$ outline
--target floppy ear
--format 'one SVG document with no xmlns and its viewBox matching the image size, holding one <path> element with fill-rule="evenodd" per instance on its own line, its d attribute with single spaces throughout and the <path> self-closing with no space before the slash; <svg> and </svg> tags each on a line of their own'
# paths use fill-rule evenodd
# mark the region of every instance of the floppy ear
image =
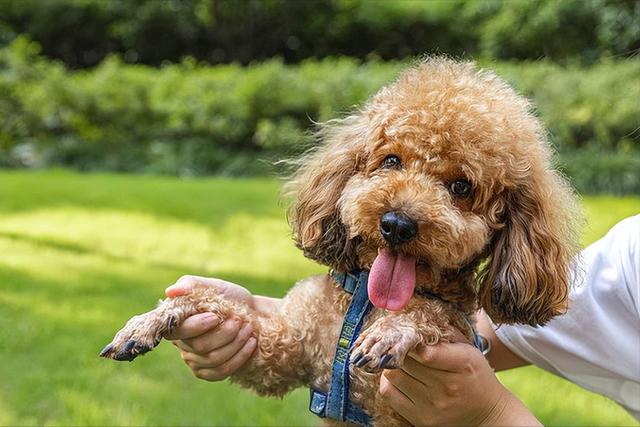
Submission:
<svg viewBox="0 0 640 427">
<path fill-rule="evenodd" d="M 359 239 L 350 239 L 338 212 L 338 201 L 347 182 L 356 172 L 359 163 L 364 154 L 364 144 L 367 128 L 362 122 L 362 116 L 351 116 L 345 119 L 328 123 L 317 133 L 321 141 L 320 147 L 302 159 L 300 167 L 291 180 L 286 184 L 285 189 L 295 199 L 289 210 L 289 219 L 297 245 L 307 257 L 342 271 L 358 268 L 356 248 L 359 243 Z"/>
<path fill-rule="evenodd" d="M 501 199 L 504 206 L 504 227 L 498 231 L 493 240 L 489 262 L 481 273 L 480 304 L 495 323 L 520 323 L 534 326 L 542 325 L 553 317 L 566 311 L 568 301 L 569 275 L 578 245 L 574 228 L 577 217 L 574 213 L 576 204 L 572 191 L 560 176 L 544 167 L 531 171 L 516 187 L 507 191 L 506 198 Z"/>
</svg>

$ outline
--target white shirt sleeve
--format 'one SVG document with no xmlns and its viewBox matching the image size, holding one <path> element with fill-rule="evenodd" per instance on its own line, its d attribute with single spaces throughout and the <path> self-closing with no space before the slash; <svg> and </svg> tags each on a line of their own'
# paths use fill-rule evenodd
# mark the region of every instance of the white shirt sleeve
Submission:
<svg viewBox="0 0 640 427">
<path fill-rule="evenodd" d="M 640 419 L 640 214 L 620 222 L 609 231 L 607 235 L 584 250 L 578 259 L 579 273 L 574 274 L 568 313 L 555 318 L 542 328 L 519 325 L 503 325 L 496 328 L 496 334 L 509 349 L 522 358 L 546 370 L 563 377 L 587 389 L 606 396 L 618 402 L 636 418 Z"/>
</svg>

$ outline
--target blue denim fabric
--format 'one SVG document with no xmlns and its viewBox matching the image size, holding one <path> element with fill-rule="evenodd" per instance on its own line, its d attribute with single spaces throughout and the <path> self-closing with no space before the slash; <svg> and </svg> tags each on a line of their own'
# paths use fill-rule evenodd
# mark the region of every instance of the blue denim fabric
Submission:
<svg viewBox="0 0 640 427">
<path fill-rule="evenodd" d="M 346 292 L 354 294 L 346 312 L 341 331 L 336 347 L 332 368 L 332 378 L 328 394 L 317 390 L 311 390 L 311 396 L 310 411 L 319 416 L 365 426 L 369 425 L 369 416 L 358 406 L 349 401 L 349 350 L 359 335 L 366 316 L 373 306 L 369 300 L 367 291 L 368 271 L 364 270 L 359 272 L 349 273 L 341 273 L 331 272 L 332 277 L 340 284 Z"/>
</svg>

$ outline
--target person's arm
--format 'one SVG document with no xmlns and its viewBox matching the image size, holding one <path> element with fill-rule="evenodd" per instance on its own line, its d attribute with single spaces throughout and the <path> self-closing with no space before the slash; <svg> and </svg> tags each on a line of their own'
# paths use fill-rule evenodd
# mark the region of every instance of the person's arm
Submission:
<svg viewBox="0 0 640 427">
<path fill-rule="evenodd" d="M 253 329 L 249 323 L 242 323 L 239 318 L 233 316 L 223 321 L 211 313 L 201 313 L 188 318 L 166 338 L 172 341 L 179 350 L 182 358 L 196 377 L 209 381 L 217 381 L 225 379 L 245 364 L 253 354 L 257 344 Z M 258 313 L 267 316 L 278 309 L 281 299 L 253 295 L 244 288 L 236 284 L 217 279 L 199 277 L 195 276 L 185 276 L 175 284 L 166 289 L 167 297 L 174 297 L 188 293 L 195 283 L 208 285 L 216 288 L 224 297 L 245 303 Z"/>
<path fill-rule="evenodd" d="M 492 348 L 489 361 L 476 349 L 466 342 L 442 343 L 432 346 L 421 346 L 410 354 L 401 370 L 385 370 L 381 379 L 380 392 L 390 405 L 412 425 L 500 425 L 521 426 L 540 425 L 537 419 L 522 403 L 519 399 L 505 388 L 496 377 L 492 367 L 503 370 L 528 364 L 518 357 L 502 344 L 495 334 L 487 317 L 481 314 L 478 324 L 479 332 L 491 341 Z"/>
<path fill-rule="evenodd" d="M 510 350 L 497 336 L 494 330 L 491 322 L 488 316 L 482 311 L 480 311 L 477 316 L 477 321 L 476 326 L 478 333 L 490 341 L 491 350 L 486 356 L 487 359 L 492 368 L 496 371 L 500 371 L 525 366 L 530 363 L 521 358 Z"/>
</svg>

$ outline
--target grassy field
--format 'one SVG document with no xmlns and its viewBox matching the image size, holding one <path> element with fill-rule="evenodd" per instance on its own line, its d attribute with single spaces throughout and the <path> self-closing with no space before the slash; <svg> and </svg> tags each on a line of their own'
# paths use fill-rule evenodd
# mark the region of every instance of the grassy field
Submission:
<svg viewBox="0 0 640 427">
<path fill-rule="evenodd" d="M 151 308 L 167 286 L 184 273 L 217 276 L 246 285 L 254 292 L 280 297 L 295 280 L 324 269 L 305 260 L 292 244 L 282 208 L 277 204 L 278 182 L 271 180 L 202 179 L 189 181 L 168 178 L 55 172 L 0 172 L 0 383 L 0 425 L 318 425 L 318 420 L 307 411 L 309 393 L 301 389 L 282 400 L 259 398 L 228 383 L 207 383 L 193 378 L 171 345 L 162 345 L 139 363 L 121 364 L 97 358 L 97 353 L 128 317 Z M 500 374 L 501 379 L 548 425 L 636 425 L 631 417 L 609 400 L 590 393 L 533 367 Z M 619 219 L 640 212 L 640 198 L 586 197 L 584 203 L 588 221 L 584 236 L 585 244 L 598 238 Z"/>
</svg>

